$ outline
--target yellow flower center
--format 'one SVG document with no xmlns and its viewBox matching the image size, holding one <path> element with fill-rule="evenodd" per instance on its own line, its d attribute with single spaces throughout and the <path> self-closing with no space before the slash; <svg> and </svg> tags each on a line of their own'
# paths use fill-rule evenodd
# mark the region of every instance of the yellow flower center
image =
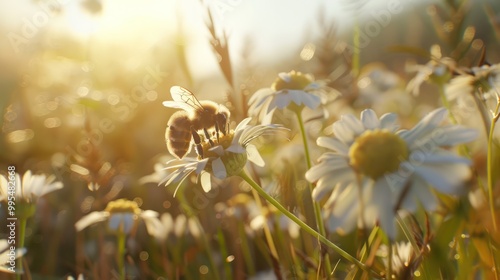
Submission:
<svg viewBox="0 0 500 280">
<path fill-rule="evenodd" d="M 302 90 L 312 83 L 312 81 L 307 75 L 303 74 L 300 72 L 296 72 L 292 70 L 292 71 L 288 73 L 290 79 L 284 80 L 280 77 L 276 79 L 274 83 L 272 85 L 272 89 L 275 91 L 283 90 L 287 89 L 292 90 Z"/>
<path fill-rule="evenodd" d="M 375 180 L 379 178 L 385 174 L 393 172 L 397 170 L 402 162 L 407 160 L 409 156 L 409 150 L 405 141 L 397 135 L 387 130 L 367 130 L 357 138 L 349 150 L 350 164 L 356 171 Z"/>
<path fill-rule="evenodd" d="M 214 144 L 222 146 L 225 149 L 229 147 L 230 146 L 234 136 L 234 131 L 230 131 L 228 134 L 225 134 L 219 133 L 219 137 L 217 140 L 217 136 L 213 136 L 211 139 Z M 204 158 L 213 157 L 219 157 L 219 155 L 215 152 L 209 150 L 213 147 L 212 144 L 208 141 L 202 141 L 202 145 L 203 155 Z"/>
<path fill-rule="evenodd" d="M 117 199 L 119 200 L 112 201 L 108 203 L 105 209 L 105 211 L 106 211 L 111 214 L 116 213 L 127 213 L 140 214 L 141 210 L 135 201 L 125 200 L 127 199 Z"/>
</svg>

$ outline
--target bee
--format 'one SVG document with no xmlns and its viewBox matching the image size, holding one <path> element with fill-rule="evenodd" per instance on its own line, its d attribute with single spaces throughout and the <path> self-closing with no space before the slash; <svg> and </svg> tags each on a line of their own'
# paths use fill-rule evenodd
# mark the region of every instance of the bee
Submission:
<svg viewBox="0 0 500 280">
<path fill-rule="evenodd" d="M 212 101 L 206 100 L 199 101 L 191 91 L 179 86 L 173 86 L 170 91 L 173 101 L 164 101 L 162 105 L 172 108 L 182 109 L 182 111 L 175 112 L 170 118 L 167 125 L 165 135 L 168 151 L 181 160 L 191 149 L 191 143 L 194 142 L 195 149 L 198 155 L 203 159 L 203 150 L 201 144 L 202 139 L 198 133 L 202 131 L 205 137 L 213 147 L 214 144 L 208 131 L 214 128 L 217 139 L 219 139 L 219 133 L 227 134 L 228 124 L 230 113 L 227 107 Z"/>
</svg>

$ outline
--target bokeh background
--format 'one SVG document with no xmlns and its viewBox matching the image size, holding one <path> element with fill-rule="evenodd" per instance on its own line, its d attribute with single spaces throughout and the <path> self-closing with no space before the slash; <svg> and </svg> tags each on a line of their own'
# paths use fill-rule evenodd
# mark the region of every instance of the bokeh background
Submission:
<svg viewBox="0 0 500 280">
<path fill-rule="evenodd" d="M 65 187 L 41 200 L 33 225 L 27 232 L 28 261 L 33 277 L 58 279 L 75 273 L 77 260 L 74 223 L 89 211 L 102 210 L 108 202 L 119 197 L 135 200 L 142 208 L 175 214 L 179 212 L 178 202 L 172 196 L 172 191 L 140 179 L 155 172 L 155 164 L 169 159 L 164 134 L 168 119 L 174 111 L 162 106 L 162 101 L 170 99 L 169 87 L 178 85 L 188 88 L 201 99 L 210 99 L 224 104 L 232 110 L 232 120 L 235 124 L 245 117 L 248 97 L 259 88 L 270 86 L 279 72 L 287 72 L 293 69 L 313 74 L 317 79 L 328 79 L 329 86 L 344 94 L 343 103 L 336 104 L 329 120 L 330 124 L 343 112 L 373 106 L 381 114 L 391 109 L 407 116 L 427 105 L 436 105 L 436 89 L 429 85 L 423 85 L 420 96 L 402 100 L 384 90 L 396 88 L 404 92 L 405 84 L 414 74 L 408 71 L 408 65 L 428 62 L 425 54 L 433 44 L 440 44 L 444 55 L 460 58 L 460 65 L 470 67 L 478 64 L 484 46 L 486 61 L 499 62 L 500 2 L 472 0 L 459 10 L 452 10 L 454 1 L 413 1 L 405 0 L 383 1 L 288 1 L 240 0 L 184 1 L 162 0 L 139 1 L 129 0 L 31 0 L 14 1 L 0 0 L 0 169 L 3 174 L 11 164 L 21 173 L 29 169 L 36 173 L 54 174 Z M 354 24 L 358 24 L 362 33 L 358 77 L 352 76 L 352 40 Z M 140 251 L 147 238 L 140 230 L 134 250 Z M 227 200 L 233 193 L 219 193 L 210 203 Z M 231 63 L 230 74 L 220 65 L 228 56 Z M 218 46 L 228 51 L 226 57 L 217 52 Z M 2 204 L 0 221 L 7 216 Z M 0 227 L 0 237 L 6 234 L 6 229 Z M 207 225 L 215 218 L 207 214 Z"/>
</svg>

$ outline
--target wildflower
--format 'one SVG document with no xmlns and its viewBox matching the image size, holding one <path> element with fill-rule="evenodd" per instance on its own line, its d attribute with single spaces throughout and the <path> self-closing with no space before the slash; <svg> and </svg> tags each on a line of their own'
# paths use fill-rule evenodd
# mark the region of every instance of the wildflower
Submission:
<svg viewBox="0 0 500 280">
<path fill-rule="evenodd" d="M 300 227 L 295 223 L 276 209 L 271 206 L 262 209 L 261 213 L 253 218 L 250 223 L 250 227 L 255 231 L 262 229 L 266 223 L 271 231 L 275 231 L 276 227 L 280 230 L 288 233 L 290 237 L 294 238 L 298 238 L 300 234 Z"/>
<path fill-rule="evenodd" d="M 263 123 L 269 123 L 275 110 L 287 108 L 296 112 L 300 112 L 305 106 L 313 110 L 318 108 L 320 104 L 325 103 L 327 99 L 325 83 L 321 81 L 315 81 L 311 75 L 303 74 L 299 72 L 292 71 L 288 73 L 280 73 L 279 76 L 270 88 L 263 88 L 254 93 L 249 101 L 250 106 L 249 111 L 250 115 L 258 116 Z"/>
<path fill-rule="evenodd" d="M 250 141 L 262 135 L 285 129 L 281 126 L 272 124 L 266 125 L 248 125 L 251 119 L 247 118 L 240 123 L 234 131 L 230 131 L 228 134 L 220 136 L 218 140 L 214 138 L 214 146 L 206 142 L 202 144 L 204 158 L 192 158 L 186 157 L 182 159 L 175 159 L 167 162 L 167 170 L 175 170 L 166 177 L 160 184 L 168 185 L 172 183 L 179 183 L 173 195 L 175 195 L 181 183 L 194 171 L 197 175 L 197 181 L 201 174 L 201 183 L 205 192 L 211 191 L 211 178 L 223 179 L 238 174 L 243 168 L 248 160 L 259 166 L 264 166 L 264 162 L 255 146 L 250 144 Z"/>
<path fill-rule="evenodd" d="M 391 260 L 392 262 L 392 271 L 394 279 L 411 279 L 415 270 L 417 269 L 422 258 L 418 258 L 410 242 L 397 242 L 399 243 L 391 244 L 393 253 Z M 386 244 L 382 244 L 377 251 L 377 255 L 382 258 L 383 263 L 386 268 L 388 267 L 388 247 Z"/>
<path fill-rule="evenodd" d="M 397 73 L 388 70 L 382 65 L 375 63 L 363 67 L 357 82 L 358 94 L 354 103 L 355 108 L 371 108 L 377 112 L 387 112 L 389 111 L 407 115 L 411 113 L 415 100 L 411 95 L 405 94 L 405 90 L 402 86 L 403 82 Z"/>
<path fill-rule="evenodd" d="M 105 221 L 107 221 L 108 229 L 113 232 L 131 233 L 137 226 L 139 219 L 144 221 L 147 228 L 148 232 L 154 231 L 156 225 L 155 220 L 158 215 L 156 211 L 148 210 L 144 211 L 140 209 L 136 202 L 124 199 L 120 199 L 109 202 L 104 211 L 95 211 L 81 218 L 75 225 L 77 231 L 80 231 L 89 226 L 95 224 Z"/>
<path fill-rule="evenodd" d="M 0 239 L 0 272 L 13 273 L 15 272 L 12 268 L 11 262 L 21 257 L 26 253 L 26 249 L 24 248 L 20 248 L 16 249 L 15 254 L 11 255 L 10 246 L 7 239 Z"/>
<path fill-rule="evenodd" d="M 63 186 L 61 182 L 55 182 L 55 176 L 52 175 L 48 177 L 45 175 L 32 175 L 31 171 L 26 171 L 22 177 L 17 173 L 15 175 L 15 180 L 13 181 L 15 185 L 14 195 L 16 200 L 16 216 L 19 218 L 26 218 L 30 217 L 35 213 L 36 207 L 36 203 L 39 197 L 41 197 L 49 193 L 62 188 Z M 0 176 L 0 201 L 7 201 L 8 197 L 11 192 L 9 192 L 9 186 L 7 178 L 3 176 Z"/>
<path fill-rule="evenodd" d="M 202 233 L 202 229 L 195 219 L 186 217 L 184 214 L 180 214 L 174 219 L 170 213 L 163 213 L 159 219 L 156 217 L 155 226 L 151 228 L 150 234 L 156 238 L 157 240 L 164 241 L 170 238 L 184 239 L 186 234 L 190 234 L 195 238 L 199 238 Z"/>
<path fill-rule="evenodd" d="M 484 94 L 483 98 L 488 99 L 488 98 L 497 96 L 500 85 L 500 64 L 496 64 L 494 65 L 484 65 L 480 67 L 473 67 L 470 69 L 470 73 L 465 73 L 457 76 L 452 79 L 447 86 L 445 92 L 447 96 L 450 100 L 455 100 L 462 97 L 473 95 L 475 91 L 481 88 Z"/>
<path fill-rule="evenodd" d="M 438 44 L 431 47 L 431 60 L 427 64 L 423 65 L 414 65 L 413 67 L 409 67 L 409 71 L 416 71 L 417 73 L 415 77 L 408 83 L 407 90 L 415 95 L 419 95 L 419 89 L 421 85 L 424 81 L 429 81 L 436 84 L 444 84 L 451 78 L 452 72 L 456 65 L 456 62 L 452 59 L 448 57 L 442 57 L 441 50 Z"/>
<path fill-rule="evenodd" d="M 249 218 L 257 215 L 260 211 L 257 205 L 253 199 L 248 195 L 243 193 L 239 193 L 234 196 L 226 201 L 217 203 L 215 206 L 215 209 L 220 216 L 226 219 L 233 218 L 239 221 L 245 222 L 249 221 Z"/>
<path fill-rule="evenodd" d="M 405 209 L 413 213 L 420 204 L 427 210 L 434 210 L 437 206 L 437 200 L 433 190 L 449 194 L 460 194 L 462 183 L 470 177 L 469 161 L 454 154 L 445 148 L 473 140 L 477 135 L 477 131 L 454 125 L 439 126 L 447 117 L 447 111 L 441 107 L 427 115 L 411 130 L 398 130 L 395 114 L 385 114 L 379 119 L 371 109 L 363 110 L 360 121 L 352 115 L 346 115 L 332 126 L 336 138 L 320 137 L 317 141 L 318 145 L 334 151 L 323 154 L 319 159 L 319 164 L 306 171 L 306 179 L 317 184 L 313 192 L 314 199 L 319 200 L 331 190 L 331 195 L 324 207 L 330 216 L 329 227 L 348 233 L 357 225 L 361 227 L 374 225 L 378 223 L 391 239 L 396 236 L 394 220 L 397 209 Z"/>
<path fill-rule="evenodd" d="M 154 183 L 158 184 L 159 182 L 169 174 L 165 169 L 165 162 L 173 158 L 170 156 L 162 156 L 162 158 L 161 156 L 156 164 L 155 162 L 154 168 L 154 172 L 151 174 L 144 176 L 139 179 L 139 183 L 141 184 Z"/>
</svg>

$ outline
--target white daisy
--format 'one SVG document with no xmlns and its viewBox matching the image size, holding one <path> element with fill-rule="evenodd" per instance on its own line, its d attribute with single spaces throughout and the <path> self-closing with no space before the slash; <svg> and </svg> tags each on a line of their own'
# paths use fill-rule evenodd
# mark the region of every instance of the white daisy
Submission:
<svg viewBox="0 0 500 280">
<path fill-rule="evenodd" d="M 182 159 L 175 159 L 167 162 L 166 170 L 175 170 L 164 178 L 160 184 L 170 185 L 172 183 L 178 183 L 177 187 L 173 195 L 175 195 L 181 183 L 194 171 L 197 176 L 197 182 L 201 174 L 201 183 L 205 193 L 212 189 L 211 182 L 211 178 L 222 179 L 238 174 L 249 160 L 258 166 L 264 166 L 264 162 L 255 146 L 249 143 L 256 137 L 287 129 L 281 126 L 273 124 L 252 126 L 248 124 L 251 119 L 247 118 L 237 125 L 235 130 L 225 135 L 213 139 L 215 144 L 213 147 L 207 141 L 202 144 L 204 159 L 199 159 L 186 157 Z"/>
<path fill-rule="evenodd" d="M 20 258 L 21 257 L 26 253 L 26 249 L 24 248 L 18 248 L 15 250 L 11 250 L 11 246 L 8 241 L 7 239 L 0 239 L 0 272 L 13 273 L 17 272 L 16 271 L 12 269 L 16 266 L 16 259 Z"/>
<path fill-rule="evenodd" d="M 51 192 L 62 188 L 63 186 L 61 182 L 55 182 L 55 176 L 52 175 L 48 177 L 44 174 L 40 175 L 32 175 L 29 170 L 23 174 L 22 181 L 19 174 L 15 173 L 15 196 L 17 201 L 21 200 L 26 202 L 35 203 L 39 197 Z M 8 182 L 6 177 L 0 175 L 0 201 L 4 201 L 7 197 L 8 191 Z"/>
<path fill-rule="evenodd" d="M 13 186 L 8 184 L 8 180 L 5 176 L 0 176 L 0 201 L 7 201 L 9 196 L 14 195 L 16 202 L 16 216 L 28 218 L 34 214 L 36 203 L 39 197 L 41 197 L 49 193 L 62 188 L 64 184 L 55 181 L 55 176 L 52 175 L 48 177 L 44 174 L 40 175 L 32 175 L 30 171 L 26 171 L 22 177 L 17 173 L 13 176 L 15 180 L 11 181 L 15 184 L 15 190 L 9 189 Z"/>
<path fill-rule="evenodd" d="M 299 72 L 292 71 L 288 73 L 280 73 L 279 76 L 270 88 L 263 88 L 254 93 L 249 100 L 249 114 L 253 116 L 258 116 L 263 123 L 270 123 L 273 114 L 276 109 L 282 109 L 287 108 L 299 112 L 305 107 L 315 110 L 322 104 L 326 103 L 327 99 L 326 93 L 327 89 L 324 82 L 320 81 L 315 81 L 311 75 L 303 74 Z"/>
<path fill-rule="evenodd" d="M 170 238 L 180 239 L 184 238 L 186 234 L 190 234 L 195 238 L 199 238 L 203 232 L 201 231 L 203 230 L 197 221 L 193 218 L 187 218 L 185 214 L 180 214 L 174 219 L 170 213 L 163 213 L 159 219 L 155 218 L 154 225 L 149 232 L 150 234 L 160 241 L 164 241 Z"/>
<path fill-rule="evenodd" d="M 473 95 L 478 88 L 482 88 L 482 92 L 484 93 L 484 98 L 488 99 L 492 97 L 496 97 L 500 91 L 500 64 L 495 64 L 493 65 L 484 65 L 480 67 L 473 67 L 470 69 L 470 73 L 466 73 L 455 77 L 450 81 L 446 88 L 445 93 L 450 100 L 455 100 L 464 97 Z"/>
<path fill-rule="evenodd" d="M 325 153 L 319 159 L 319 164 L 306 171 L 306 179 L 317 184 L 313 192 L 314 199 L 319 200 L 331 191 L 330 197 L 323 206 L 330 217 L 328 225 L 332 229 L 347 233 L 356 227 L 373 226 L 378 223 L 391 239 L 395 238 L 396 232 L 394 221 L 397 209 L 405 209 L 411 212 L 416 211 L 418 204 L 430 211 L 436 209 L 438 203 L 433 190 L 448 194 L 460 194 L 462 183 L 470 177 L 469 161 L 447 150 L 448 147 L 473 140 L 478 135 L 475 130 L 453 125 L 439 125 L 447 118 L 447 111 L 441 108 L 433 111 L 422 119 L 412 130 L 398 130 L 395 114 L 385 114 L 379 119 L 371 109 L 362 111 L 360 121 L 354 115 L 345 115 L 332 126 L 336 138 L 320 137 L 316 144 L 334 151 Z"/>
<path fill-rule="evenodd" d="M 391 261 L 392 261 L 392 267 L 393 279 L 411 279 L 415 270 L 417 269 L 420 263 L 420 257 L 418 259 L 410 242 L 398 242 L 392 245 L 392 249 L 393 253 Z M 388 266 L 388 254 L 389 256 L 388 247 L 386 244 L 382 244 L 377 251 L 377 255 L 382 258 L 382 262 L 387 269 Z"/>
<path fill-rule="evenodd" d="M 300 227 L 295 223 L 275 208 L 271 206 L 262 209 L 258 215 L 257 215 L 251 220 L 250 225 L 251 229 L 255 231 L 263 229 L 266 223 L 269 229 L 274 232 L 275 227 L 279 227 L 280 230 L 288 233 L 290 237 L 294 238 L 298 238 L 300 234 Z"/>
<path fill-rule="evenodd" d="M 414 78 L 410 80 L 407 86 L 407 90 L 415 95 L 418 95 L 421 84 L 426 81 L 430 81 L 439 84 L 444 84 L 450 79 L 452 74 L 452 70 L 456 68 L 456 62 L 452 59 L 448 57 L 442 57 L 441 50 L 439 45 L 433 45 L 430 52 L 431 60 L 427 64 L 423 65 L 415 65 L 407 67 L 407 71 L 412 72 L 417 72 Z"/>
<path fill-rule="evenodd" d="M 148 232 L 152 232 L 155 230 L 158 213 L 151 210 L 146 210 L 144 211 L 139 208 L 136 202 L 124 199 L 119 199 L 114 201 L 109 202 L 104 211 L 94 211 L 83 217 L 75 223 L 76 230 L 80 231 L 94 224 L 107 221 L 108 229 L 112 232 L 122 232 L 128 234 L 132 232 L 132 230 L 136 228 L 139 220 L 144 221 Z"/>
</svg>

